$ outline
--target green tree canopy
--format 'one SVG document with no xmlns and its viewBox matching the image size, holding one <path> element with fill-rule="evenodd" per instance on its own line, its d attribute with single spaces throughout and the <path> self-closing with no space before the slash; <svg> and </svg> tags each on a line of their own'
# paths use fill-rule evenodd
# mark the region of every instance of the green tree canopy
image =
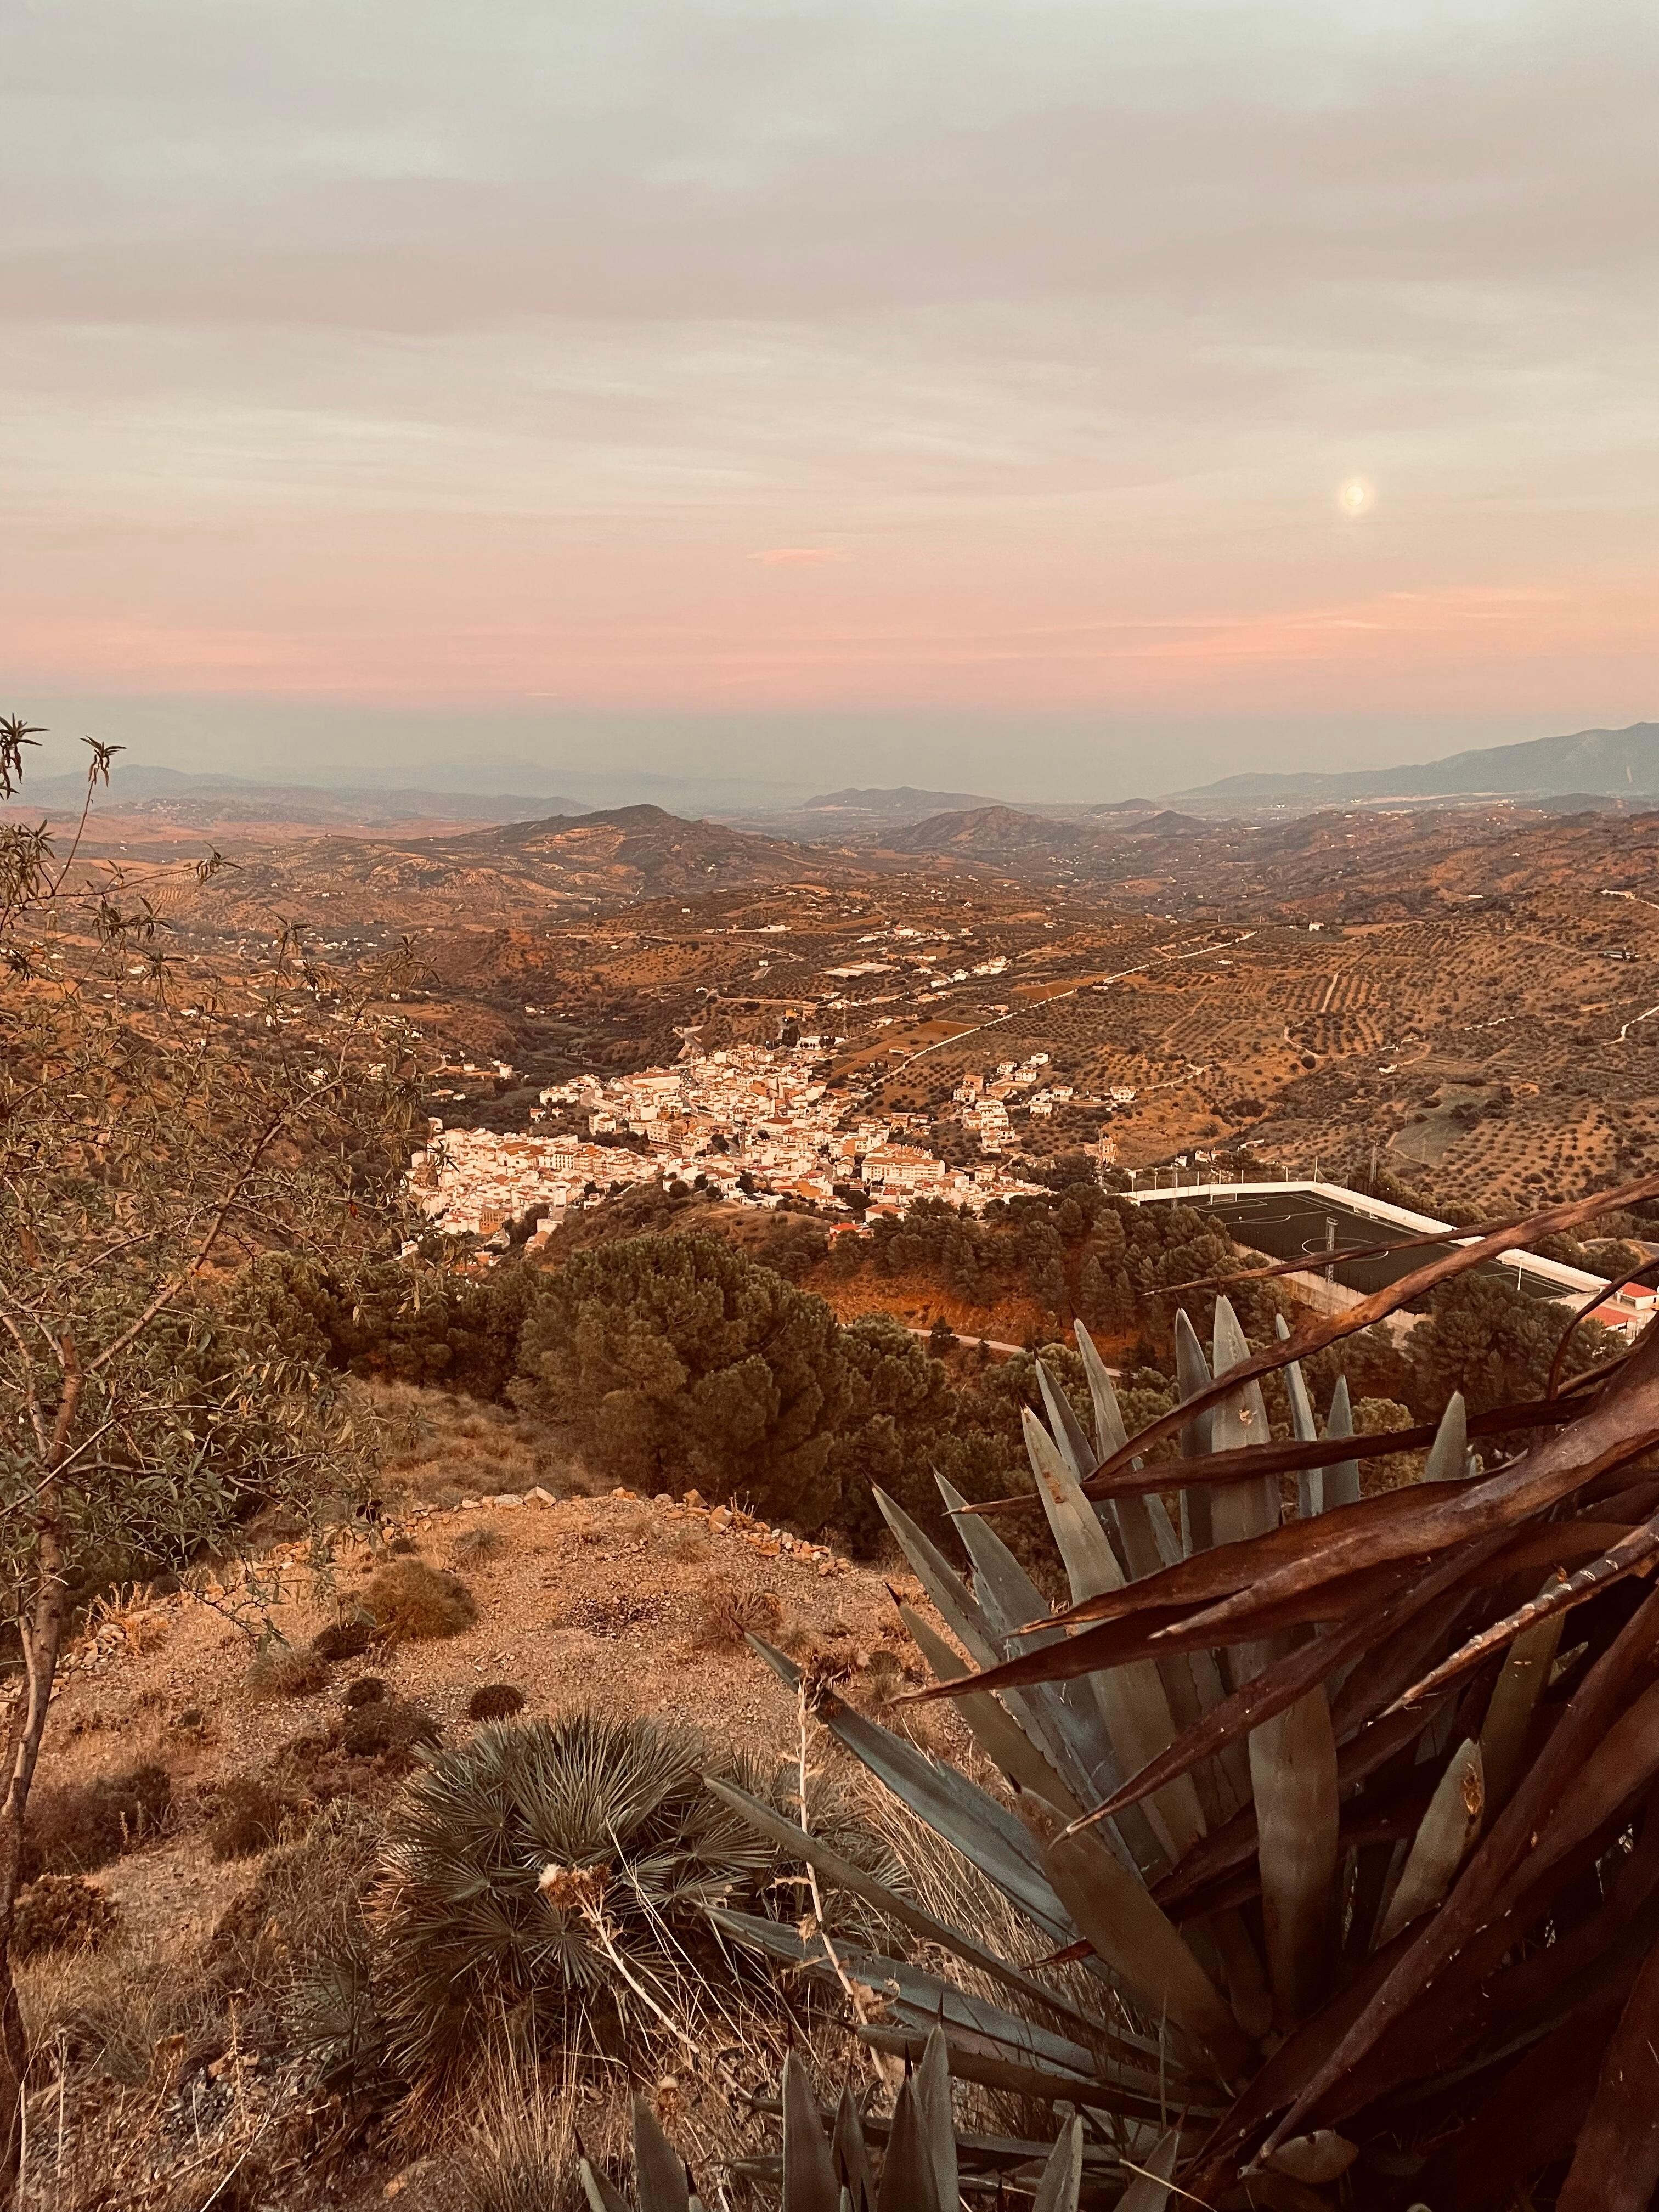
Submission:
<svg viewBox="0 0 1659 2212">
<path fill-rule="evenodd" d="M 534 1401 L 549 1416 L 575 1427 L 595 1468 L 617 1481 L 647 1489 L 700 1486 L 716 1495 L 765 1497 L 768 1510 L 813 1528 L 833 1516 L 837 1497 L 828 1462 L 846 1385 L 836 1322 L 829 1307 L 714 1237 L 640 1237 L 578 1254 L 552 1279 L 524 1321 L 520 1364 Z"/>
</svg>

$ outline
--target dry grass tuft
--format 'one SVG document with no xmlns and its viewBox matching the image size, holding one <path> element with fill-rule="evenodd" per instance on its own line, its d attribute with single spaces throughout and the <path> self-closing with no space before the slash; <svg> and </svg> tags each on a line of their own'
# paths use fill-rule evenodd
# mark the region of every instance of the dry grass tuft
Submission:
<svg viewBox="0 0 1659 2212">
<path fill-rule="evenodd" d="M 348 1710 L 354 1710 L 384 1700 L 390 1696 L 389 1685 L 379 1676 L 367 1675 L 357 1678 L 349 1684 L 343 1693 L 343 1702 Z"/>
<path fill-rule="evenodd" d="M 488 2069 L 479 2087 L 480 2112 L 460 2155 L 454 2180 L 453 2212 L 576 2212 L 586 2202 L 576 2179 L 575 2098 L 572 2082 L 552 2083 L 540 2069 L 522 2069 L 509 2054 L 500 2054 Z M 596 2146 L 584 2142 L 591 2154 Z"/>
<path fill-rule="evenodd" d="M 277 1838 L 290 1808 L 287 1801 L 264 1782 L 254 1777 L 237 1777 L 224 1784 L 219 1793 L 218 1811 L 208 1832 L 209 1846 L 214 1858 L 222 1862 L 250 1856 L 267 1850 Z"/>
<path fill-rule="evenodd" d="M 526 1698 L 524 1692 L 512 1684 L 496 1683 L 482 1686 L 472 1693 L 467 1706 L 468 1717 L 476 1722 L 488 1722 L 512 1718 L 525 1708 Z"/>
<path fill-rule="evenodd" d="M 768 1589 L 744 1589 L 728 1577 L 714 1578 L 705 1589 L 702 1603 L 702 1641 L 712 1646 L 739 1646 L 748 1632 L 772 1638 L 778 1631 L 784 1613 L 781 1601 Z"/>
<path fill-rule="evenodd" d="M 431 1640 L 455 1636 L 472 1625 L 477 1611 L 471 1593 L 459 1577 L 416 1559 L 398 1559 L 376 1571 L 363 1587 L 361 1601 L 374 1619 L 378 1636 L 388 1644 Z"/>
<path fill-rule="evenodd" d="M 488 1523 L 474 1523 L 457 1533 L 451 1547 L 452 1558 L 468 1565 L 477 1565 L 497 1556 L 504 1547 L 504 1540 L 499 1528 Z"/>
<path fill-rule="evenodd" d="M 251 1695 L 260 1698 L 300 1697 L 313 1695 L 325 1687 L 329 1679 L 329 1659 L 319 1650 L 273 1645 L 258 1654 L 249 1669 L 246 1686 Z"/>
<path fill-rule="evenodd" d="M 364 1758 L 400 1754 L 412 1764 L 411 1753 L 417 1747 L 438 1745 L 441 1733 L 438 1723 L 426 1709 L 413 1701 L 388 1698 L 361 1705 L 348 1715 L 341 1732 L 341 1748 L 351 1758 Z"/>
<path fill-rule="evenodd" d="M 137 1764 L 84 1784 L 41 1786 L 31 1795 L 22 1867 L 27 1879 L 44 1873 L 83 1873 L 107 1863 L 131 1846 L 159 1832 L 171 1804 L 172 1780 L 165 1767 L 153 1762 Z"/>
</svg>

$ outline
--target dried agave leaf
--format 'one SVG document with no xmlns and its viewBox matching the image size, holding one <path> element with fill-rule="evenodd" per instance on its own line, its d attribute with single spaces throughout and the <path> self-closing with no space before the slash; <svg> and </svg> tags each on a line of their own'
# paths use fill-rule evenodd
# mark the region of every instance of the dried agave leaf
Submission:
<svg viewBox="0 0 1659 2212">
<path fill-rule="evenodd" d="M 1653 1174 L 1620 1188 L 1545 1210 L 1468 1245 L 1461 1244 L 1340 1314 L 1304 1326 L 1285 1346 L 1249 1355 L 1243 1370 L 1233 1380 L 1236 1387 L 1323 1349 L 1422 1299 L 1439 1285 L 1506 1253 L 1525 1247 L 1540 1235 L 1568 1231 L 1601 1214 L 1659 1194 L 1659 1174 Z M 1194 1416 L 1183 1407 L 1156 1419 L 1131 1442 L 1144 1456 L 1152 1444 L 1190 1422 Z M 1230 1378 L 1220 1375 L 1200 1397 L 1200 1410 L 1224 1394 Z M 1109 1477 L 1119 1470 L 1112 1459 L 1099 1471 Z"/>
</svg>

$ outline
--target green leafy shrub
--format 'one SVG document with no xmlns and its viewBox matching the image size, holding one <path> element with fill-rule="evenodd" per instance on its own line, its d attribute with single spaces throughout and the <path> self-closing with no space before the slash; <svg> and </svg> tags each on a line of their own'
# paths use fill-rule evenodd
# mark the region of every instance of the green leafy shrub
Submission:
<svg viewBox="0 0 1659 2212">
<path fill-rule="evenodd" d="M 22 1858 L 26 1880 L 44 1873 L 83 1873 L 106 1863 L 159 1832 L 171 1804 L 172 1784 L 167 1768 L 145 1761 L 84 1784 L 37 1787 L 30 1806 Z"/>
<path fill-rule="evenodd" d="M 117 1905 L 100 1887 L 76 1875 L 43 1874 L 21 1895 L 15 1909 L 11 1935 L 12 1954 L 20 1961 L 47 1950 L 96 1948 L 117 1932 L 120 1917 Z"/>
<path fill-rule="evenodd" d="M 515 1686 L 504 1683 L 483 1685 L 473 1692 L 467 1706 L 468 1717 L 476 1722 L 488 1722 L 510 1719 L 522 1711 L 526 1702 L 525 1693 Z"/>
<path fill-rule="evenodd" d="M 398 1559 L 377 1570 L 361 1591 L 362 1604 L 373 1617 L 377 1638 L 388 1644 L 441 1639 L 455 1636 L 471 1626 L 477 1616 L 477 1607 L 465 1583 L 458 1577 L 416 1559 Z"/>
<path fill-rule="evenodd" d="M 557 1721 L 487 1726 L 468 1746 L 438 1755 L 410 1784 L 391 1827 L 377 1914 L 385 1950 L 385 2012 L 395 2069 L 422 2092 L 437 2094 L 512 2023 L 516 2037 L 531 2043 L 599 2036 L 612 2047 L 653 2027 L 651 2004 L 683 2005 L 692 1985 L 702 2007 L 735 1972 L 708 1926 L 706 1907 L 721 1904 L 756 1906 L 778 1864 L 778 1851 L 702 1787 L 703 1746 L 685 1731 L 579 1712 Z"/>
</svg>

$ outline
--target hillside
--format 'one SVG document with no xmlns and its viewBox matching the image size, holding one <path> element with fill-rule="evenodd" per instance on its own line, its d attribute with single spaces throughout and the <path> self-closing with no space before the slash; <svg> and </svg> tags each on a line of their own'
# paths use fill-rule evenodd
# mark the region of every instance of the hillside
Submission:
<svg viewBox="0 0 1659 2212">
<path fill-rule="evenodd" d="M 224 775 L 190 774 L 160 767 L 128 767 L 117 761 L 100 807 L 101 820 L 117 815 L 138 823 L 202 828 L 244 823 L 374 829 L 416 823 L 507 822 L 556 815 L 579 815 L 586 811 L 580 801 L 559 797 L 447 792 L 400 787 L 394 779 L 372 786 L 328 787 L 268 782 Z M 86 794 L 84 775 L 65 774 L 31 780 L 30 805 L 51 816 L 78 811 Z"/>
</svg>

